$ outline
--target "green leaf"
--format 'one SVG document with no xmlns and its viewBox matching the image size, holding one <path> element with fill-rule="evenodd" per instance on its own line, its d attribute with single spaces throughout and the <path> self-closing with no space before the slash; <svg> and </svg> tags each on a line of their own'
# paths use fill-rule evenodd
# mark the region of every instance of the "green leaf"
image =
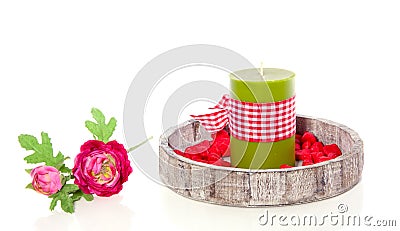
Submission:
<svg viewBox="0 0 400 231">
<path fill-rule="evenodd" d="M 59 171 L 60 169 L 64 164 L 64 160 L 66 159 L 62 153 L 60 152 L 59 151 L 57 155 L 54 159 L 55 166 Z"/>
<path fill-rule="evenodd" d="M 92 121 L 85 121 L 85 125 L 88 130 L 92 133 L 94 138 L 101 141 L 106 142 L 104 143 L 108 142 L 114 131 L 116 126 L 117 121 L 114 117 L 110 118 L 109 122 L 107 123 L 104 115 L 100 110 L 96 108 L 92 108 L 91 113 L 96 123 Z"/>
<path fill-rule="evenodd" d="M 32 169 L 25 169 L 25 170 L 29 175 L 31 173 Z"/>
<path fill-rule="evenodd" d="M 107 125 L 106 124 L 107 128 L 107 132 L 109 132 L 105 134 L 108 136 L 108 140 L 110 138 L 115 130 L 115 129 L 117 122 L 115 118 L 114 117 L 110 118 L 110 119 Z"/>
<path fill-rule="evenodd" d="M 83 193 L 80 189 L 79 191 L 74 192 L 71 197 L 71 198 L 73 201 L 77 201 L 80 200 L 83 195 Z"/>
<path fill-rule="evenodd" d="M 61 184 L 61 185 L 65 185 L 65 184 L 67 181 L 66 177 L 62 174 L 60 174 Z"/>
<path fill-rule="evenodd" d="M 58 192 L 48 196 L 48 198 L 55 198 L 59 196 L 60 192 L 59 190 Z"/>
<path fill-rule="evenodd" d="M 66 194 L 75 192 L 79 190 L 79 187 L 77 185 L 73 184 L 65 184 L 61 189 L 60 191 L 63 193 L 67 193 Z"/>
<path fill-rule="evenodd" d="M 49 198 L 52 198 L 52 200 L 50 204 L 50 210 L 53 211 L 56 206 L 58 201 L 61 200 L 62 194 L 64 194 L 60 191 L 56 193 L 49 196 Z"/>
<path fill-rule="evenodd" d="M 67 182 L 73 178 L 73 175 L 67 174 L 69 175 L 60 174 L 61 178 L 61 184 L 63 185 L 67 184 L 65 183 Z"/>
<path fill-rule="evenodd" d="M 79 191 L 74 192 L 72 196 L 71 195 L 71 199 L 74 201 L 77 201 L 81 199 L 82 197 L 87 201 L 91 201 L 95 198 L 94 197 L 92 194 L 87 194 L 83 193 L 80 189 Z"/>
<path fill-rule="evenodd" d="M 72 198 L 69 193 L 66 192 L 62 190 L 48 197 L 51 198 L 52 198 L 52 200 L 50 204 L 50 210 L 53 211 L 56 206 L 58 201 L 62 202 L 61 203 L 61 207 L 63 210 L 64 211 L 68 213 L 73 213 L 74 211 L 74 202 Z"/>
<path fill-rule="evenodd" d="M 21 134 L 18 138 L 20 144 L 22 148 L 26 149 L 27 150 L 34 150 L 35 147 L 39 145 L 38 141 L 34 136 L 25 134 Z"/>
<path fill-rule="evenodd" d="M 26 187 L 26 189 L 30 189 L 34 190 L 32 183 L 28 183 L 30 184 L 26 185 L 25 189 Z"/>
<path fill-rule="evenodd" d="M 94 200 L 94 196 L 91 194 L 84 194 L 83 192 L 83 198 L 87 201 L 93 201 Z"/>
<path fill-rule="evenodd" d="M 52 145 L 51 143 L 51 139 L 49 137 L 47 133 L 43 132 L 41 133 L 42 143 L 43 144 L 47 144 L 51 146 Z"/>
<path fill-rule="evenodd" d="M 86 121 L 85 124 L 86 128 L 93 134 L 94 139 L 99 140 L 100 140 L 99 136 L 103 137 L 102 136 L 102 133 L 100 129 L 97 124 L 91 121 Z"/>
<path fill-rule="evenodd" d="M 61 203 L 61 207 L 65 212 L 69 213 L 73 213 L 74 211 L 74 202 L 80 200 L 83 196 L 87 201 L 93 200 L 93 196 L 89 194 L 85 194 L 81 191 L 77 185 L 73 184 L 65 184 L 60 191 L 48 197 L 53 199 L 52 200 L 50 204 L 50 210 L 54 210 L 59 200 Z"/>
<path fill-rule="evenodd" d="M 92 108 L 91 112 L 93 117 L 96 121 L 97 123 L 101 124 L 103 123 L 104 125 L 105 121 L 105 117 L 103 113 L 98 109 L 96 108 Z"/>
<path fill-rule="evenodd" d="M 74 202 L 71 197 L 70 198 L 68 194 L 61 194 L 61 207 L 65 212 L 69 213 L 73 213 L 74 211 Z"/>
<path fill-rule="evenodd" d="M 53 211 L 57 204 L 57 202 L 61 199 L 58 197 L 54 197 L 51 202 L 50 205 L 50 210 Z M 54 193 L 53 195 L 55 195 Z"/>
<path fill-rule="evenodd" d="M 54 158 L 53 154 L 53 150 L 52 146 L 51 141 L 47 133 L 43 132 L 41 134 L 42 143 L 40 144 L 37 139 L 37 138 L 31 135 L 21 134 L 18 138 L 21 147 L 29 151 L 34 151 L 33 154 L 27 156 L 23 159 L 28 163 L 33 164 L 44 163 L 48 166 L 52 166 L 58 169 L 62 166 L 65 158 L 60 151 Z"/>
<path fill-rule="evenodd" d="M 71 169 L 65 166 L 65 164 L 63 164 L 59 169 L 60 172 L 65 173 L 70 173 L 73 171 Z"/>
</svg>

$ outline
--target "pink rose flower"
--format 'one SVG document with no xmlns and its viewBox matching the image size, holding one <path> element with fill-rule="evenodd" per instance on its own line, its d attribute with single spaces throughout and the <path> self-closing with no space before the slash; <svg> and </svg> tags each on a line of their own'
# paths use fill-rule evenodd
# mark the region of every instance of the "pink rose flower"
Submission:
<svg viewBox="0 0 400 231">
<path fill-rule="evenodd" d="M 74 167 L 72 171 L 75 178 L 75 183 L 85 194 L 95 194 L 99 196 L 107 197 L 119 193 L 122 189 L 122 184 L 128 180 L 128 177 L 132 171 L 126 150 L 122 144 L 120 144 L 116 141 L 111 141 L 105 144 L 104 142 L 97 140 L 90 140 L 81 145 L 80 152 L 76 157 Z"/>
<path fill-rule="evenodd" d="M 48 196 L 53 194 L 59 191 L 62 187 L 61 183 L 60 172 L 55 168 L 51 166 L 39 166 L 31 170 L 30 174 L 33 179 L 32 181 L 32 185 L 35 190 L 36 191 L 40 193 Z"/>
</svg>

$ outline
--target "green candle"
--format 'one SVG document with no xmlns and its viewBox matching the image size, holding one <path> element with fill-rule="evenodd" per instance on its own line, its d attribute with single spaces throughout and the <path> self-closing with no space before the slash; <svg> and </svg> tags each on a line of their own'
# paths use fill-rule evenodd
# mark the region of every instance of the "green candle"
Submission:
<svg viewBox="0 0 400 231">
<path fill-rule="evenodd" d="M 247 69 L 238 71 L 230 74 L 231 90 L 231 97 L 244 102 L 267 103 L 276 102 L 288 99 L 295 95 L 295 73 L 286 70 L 273 68 L 265 68 L 261 69 Z M 294 135 L 290 138 L 274 142 L 250 142 L 243 140 L 239 140 L 231 135 L 231 141 L 230 145 L 232 166 L 241 168 L 260 169 L 279 168 L 281 164 L 286 164 L 294 166 L 295 162 L 294 147 Z"/>
</svg>

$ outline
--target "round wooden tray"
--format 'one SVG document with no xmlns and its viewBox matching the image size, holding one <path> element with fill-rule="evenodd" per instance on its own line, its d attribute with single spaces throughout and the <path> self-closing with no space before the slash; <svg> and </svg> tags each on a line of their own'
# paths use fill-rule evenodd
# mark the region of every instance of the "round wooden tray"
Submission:
<svg viewBox="0 0 400 231">
<path fill-rule="evenodd" d="M 160 176 L 165 185 L 177 193 L 188 198 L 204 202 L 224 205 L 246 207 L 254 207 L 278 205 L 285 205 L 312 202 L 336 196 L 354 187 L 361 180 L 364 159 L 363 152 L 363 143 L 357 133 L 346 126 L 327 120 L 297 115 L 297 133 L 308 131 L 314 133 L 319 140 L 325 144 L 336 143 L 341 148 L 343 155 L 332 160 L 308 166 L 304 166 L 287 169 L 276 169 L 254 170 L 229 167 L 222 167 L 196 162 L 178 155 L 172 150 L 171 145 L 175 147 L 182 144 L 182 140 L 194 141 L 199 139 L 199 123 L 191 120 L 166 131 L 160 138 L 159 171 Z"/>
</svg>

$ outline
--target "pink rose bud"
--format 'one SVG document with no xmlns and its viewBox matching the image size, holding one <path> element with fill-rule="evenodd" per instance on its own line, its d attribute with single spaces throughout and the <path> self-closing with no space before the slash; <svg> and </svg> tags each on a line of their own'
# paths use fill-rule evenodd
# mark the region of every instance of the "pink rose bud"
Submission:
<svg viewBox="0 0 400 231">
<path fill-rule="evenodd" d="M 59 191 L 62 187 L 61 183 L 60 172 L 55 168 L 51 166 L 38 166 L 32 170 L 30 174 L 33 179 L 32 181 L 32 185 L 35 190 L 36 191 L 44 195 L 48 196 L 53 194 Z"/>
</svg>

